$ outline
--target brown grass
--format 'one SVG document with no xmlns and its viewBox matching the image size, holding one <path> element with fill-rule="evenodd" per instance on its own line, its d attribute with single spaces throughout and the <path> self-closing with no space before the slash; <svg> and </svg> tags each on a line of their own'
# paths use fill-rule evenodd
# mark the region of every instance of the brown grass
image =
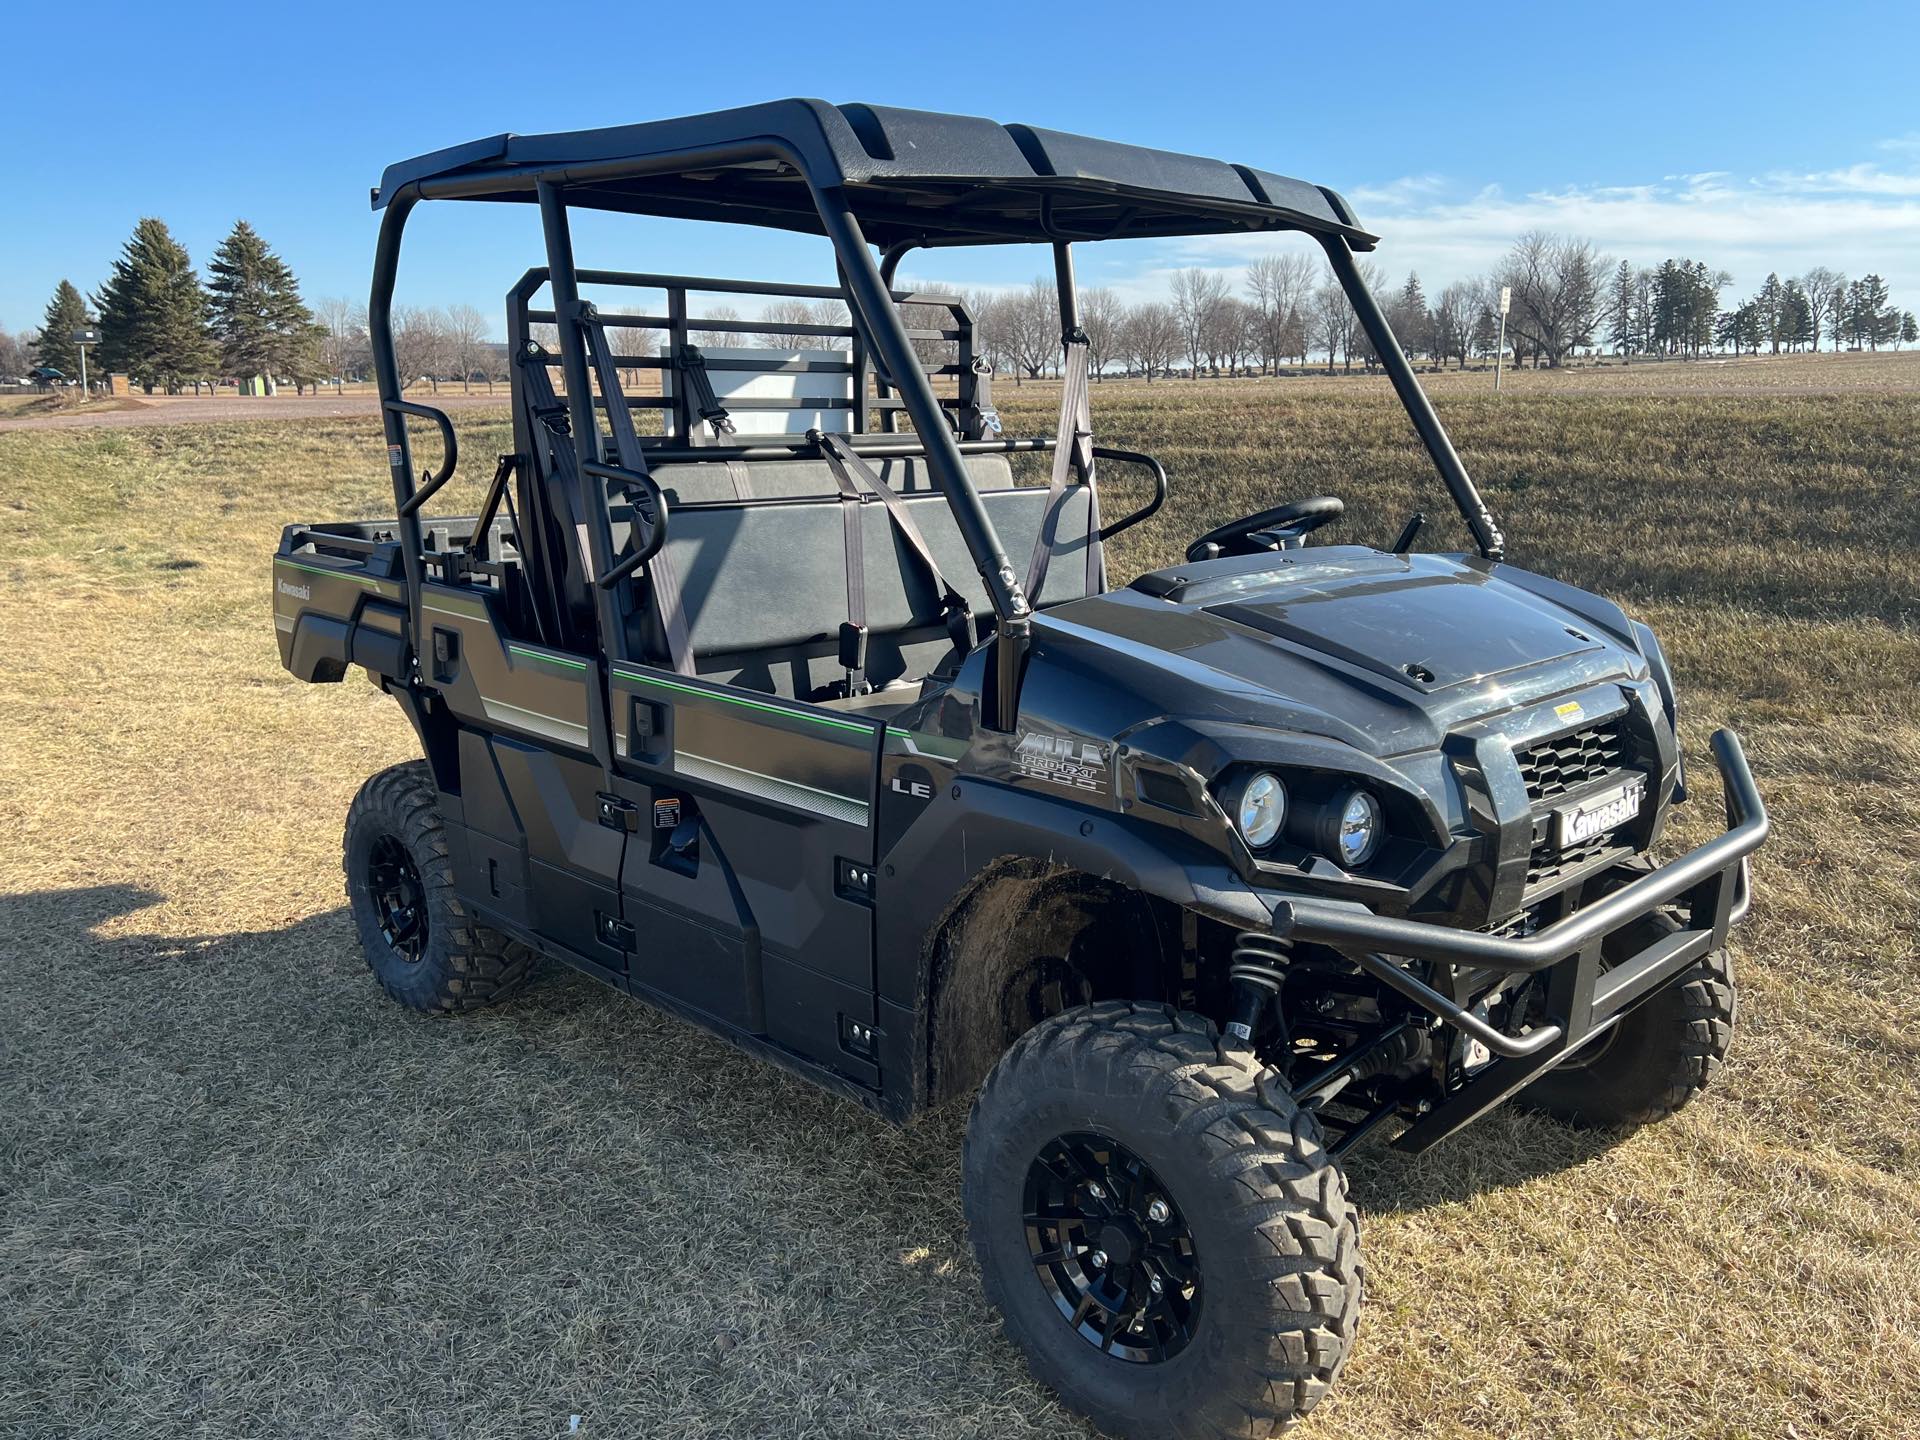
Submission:
<svg viewBox="0 0 1920 1440">
<path fill-rule="evenodd" d="M 445 1024 L 387 1005 L 367 978 L 340 905 L 338 824 L 360 779 L 410 751 L 404 723 L 367 685 L 299 686 L 274 661 L 266 560 L 282 522 L 390 509 L 372 423 L 319 421 L 0 434 L 0 825 L 0 944 L 8 1001 L 0 1049 L 0 1434 L 542 1436 L 679 1436 L 1082 1435 L 1025 1374 L 979 1297 L 956 1200 L 958 1113 L 900 1133 L 657 1013 L 556 969 L 504 1010 Z M 1910 395 L 1841 386 L 1828 395 L 1683 394 L 1470 393 L 1471 376 L 1436 387 L 1444 414 L 1512 536 L 1517 560 L 1614 594 L 1659 625 L 1680 673 L 1690 747 L 1719 722 L 1740 727 L 1778 822 L 1741 949 L 1744 1027 L 1723 1083 L 1675 1121 L 1629 1138 L 1592 1138 L 1507 1113 L 1417 1162 L 1372 1147 L 1353 1161 L 1373 1281 L 1356 1356 L 1336 1396 L 1301 1433 L 1317 1440 L 1476 1436 L 1907 1437 L 1920 1432 L 1920 998 L 1920 722 L 1916 717 L 1920 417 Z M 1339 534 L 1383 541 L 1416 502 L 1453 533 L 1378 382 L 1101 386 L 1103 437 L 1161 453 L 1174 473 L 1175 502 L 1120 548 L 1121 570 L 1163 562 L 1204 525 L 1282 498 L 1332 490 L 1354 507 Z M 505 447 L 501 423 L 460 415 L 468 455 Z M 1051 410 L 1045 386 L 1001 395 L 1022 427 Z M 1712 823 L 1709 794 L 1684 827 L 1695 838 Z"/>
</svg>

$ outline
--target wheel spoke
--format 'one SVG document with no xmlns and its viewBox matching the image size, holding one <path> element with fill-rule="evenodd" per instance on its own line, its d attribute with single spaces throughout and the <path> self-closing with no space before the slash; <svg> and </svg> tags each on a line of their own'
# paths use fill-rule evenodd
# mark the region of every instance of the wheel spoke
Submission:
<svg viewBox="0 0 1920 1440">
<path fill-rule="evenodd" d="M 1037 1279 L 1071 1327 L 1103 1353 L 1128 1364 L 1168 1360 L 1191 1342 L 1200 1294 L 1200 1274 L 1190 1233 L 1164 1184 L 1138 1156 L 1103 1134 L 1080 1133 L 1060 1135 L 1041 1148 L 1029 1165 L 1023 1209 L 1030 1257 Z"/>
</svg>

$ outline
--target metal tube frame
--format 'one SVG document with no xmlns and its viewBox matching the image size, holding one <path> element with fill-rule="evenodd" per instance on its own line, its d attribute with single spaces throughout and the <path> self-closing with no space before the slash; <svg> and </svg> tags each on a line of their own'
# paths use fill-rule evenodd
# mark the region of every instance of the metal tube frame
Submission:
<svg viewBox="0 0 1920 1440">
<path fill-rule="evenodd" d="M 476 198 L 534 187 L 541 208 L 570 400 L 580 458 L 597 463 L 602 460 L 578 323 L 577 279 L 565 211 L 566 186 L 612 175 L 660 174 L 769 158 L 784 161 L 805 177 L 826 236 L 835 250 L 850 307 L 856 312 L 855 375 L 867 368 L 861 342 L 869 338 L 924 443 L 929 466 L 949 505 L 994 607 L 998 643 L 986 719 L 997 729 L 1012 729 L 1018 710 L 1018 690 L 1030 628 L 1031 607 L 944 421 L 940 405 L 916 359 L 892 299 L 892 277 L 908 244 L 894 245 L 878 265 L 844 189 L 821 185 L 789 146 L 770 138 L 648 157 L 543 169 L 511 167 L 478 179 L 418 181 L 390 198 L 382 222 L 369 307 L 370 342 L 381 399 L 407 573 L 416 606 L 423 566 L 405 417 L 388 403 L 401 399 L 391 335 L 391 302 L 402 233 L 411 207 L 421 198 Z M 1360 274 L 1348 238 L 1312 227 L 1361 324 L 1484 557 L 1499 559 L 1505 542 Z M 1064 334 L 1078 317 L 1069 240 L 1053 242 Z M 586 506 L 596 575 L 610 569 L 610 532 L 602 504 Z M 603 642 L 615 643 L 616 633 L 603 615 Z M 614 600 L 602 591 L 602 606 L 611 612 Z"/>
<path fill-rule="evenodd" d="M 1325 234 L 1317 236 L 1366 336 L 1376 352 L 1420 438 L 1484 558 L 1497 561 L 1504 555 L 1505 539 L 1462 462 L 1398 342 L 1381 307 L 1365 282 L 1346 238 Z"/>
</svg>

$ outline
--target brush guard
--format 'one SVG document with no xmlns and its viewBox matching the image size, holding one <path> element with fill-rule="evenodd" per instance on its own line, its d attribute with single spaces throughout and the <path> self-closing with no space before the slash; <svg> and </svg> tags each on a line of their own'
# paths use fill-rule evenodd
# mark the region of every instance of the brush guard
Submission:
<svg viewBox="0 0 1920 1440">
<path fill-rule="evenodd" d="M 1407 1129 L 1395 1145 L 1416 1154 L 1469 1125 L 1617 1023 L 1625 1013 L 1726 942 L 1730 928 L 1744 917 L 1751 903 L 1749 857 L 1766 840 L 1770 823 L 1738 738 L 1722 729 L 1710 741 L 1724 785 L 1728 828 L 1724 834 L 1529 936 L 1513 938 L 1376 914 L 1361 906 L 1307 897 L 1285 900 L 1275 910 L 1272 933 L 1282 941 L 1315 943 L 1335 950 L 1371 977 L 1486 1047 L 1496 1058 Z M 1546 1020 L 1515 1036 L 1490 1024 L 1407 968 L 1407 961 L 1510 975 L 1546 976 Z M 1603 967 L 1602 946 L 1610 935 L 1668 904 L 1684 915 L 1682 927 L 1612 967 Z"/>
</svg>

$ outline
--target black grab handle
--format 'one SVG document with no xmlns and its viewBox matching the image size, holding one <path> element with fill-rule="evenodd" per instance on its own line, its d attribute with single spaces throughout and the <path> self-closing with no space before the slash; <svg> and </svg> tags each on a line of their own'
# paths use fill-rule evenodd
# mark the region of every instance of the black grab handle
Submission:
<svg viewBox="0 0 1920 1440">
<path fill-rule="evenodd" d="M 448 416 L 437 408 L 398 399 L 383 401 L 384 410 L 433 421 L 439 429 L 443 445 L 444 468 L 438 473 L 428 472 L 419 488 L 415 490 L 399 511 L 402 516 L 412 515 L 454 475 L 458 461 L 458 446 L 454 429 Z"/>
<path fill-rule="evenodd" d="M 600 577 L 597 583 L 602 588 L 611 588 L 623 581 L 658 553 L 666 541 L 669 508 L 665 495 L 649 475 L 622 467 L 590 461 L 581 466 L 586 476 L 645 491 L 653 512 L 646 542 Z"/>
<path fill-rule="evenodd" d="M 1115 535 L 1151 517 L 1163 506 L 1168 497 L 1168 478 L 1164 467 L 1157 459 L 1139 452 L 1095 446 L 1091 452 L 1096 459 L 1105 459 L 1144 466 L 1150 470 L 1156 486 L 1154 497 L 1138 510 L 1101 529 L 1098 538 L 1103 542 Z"/>
</svg>

